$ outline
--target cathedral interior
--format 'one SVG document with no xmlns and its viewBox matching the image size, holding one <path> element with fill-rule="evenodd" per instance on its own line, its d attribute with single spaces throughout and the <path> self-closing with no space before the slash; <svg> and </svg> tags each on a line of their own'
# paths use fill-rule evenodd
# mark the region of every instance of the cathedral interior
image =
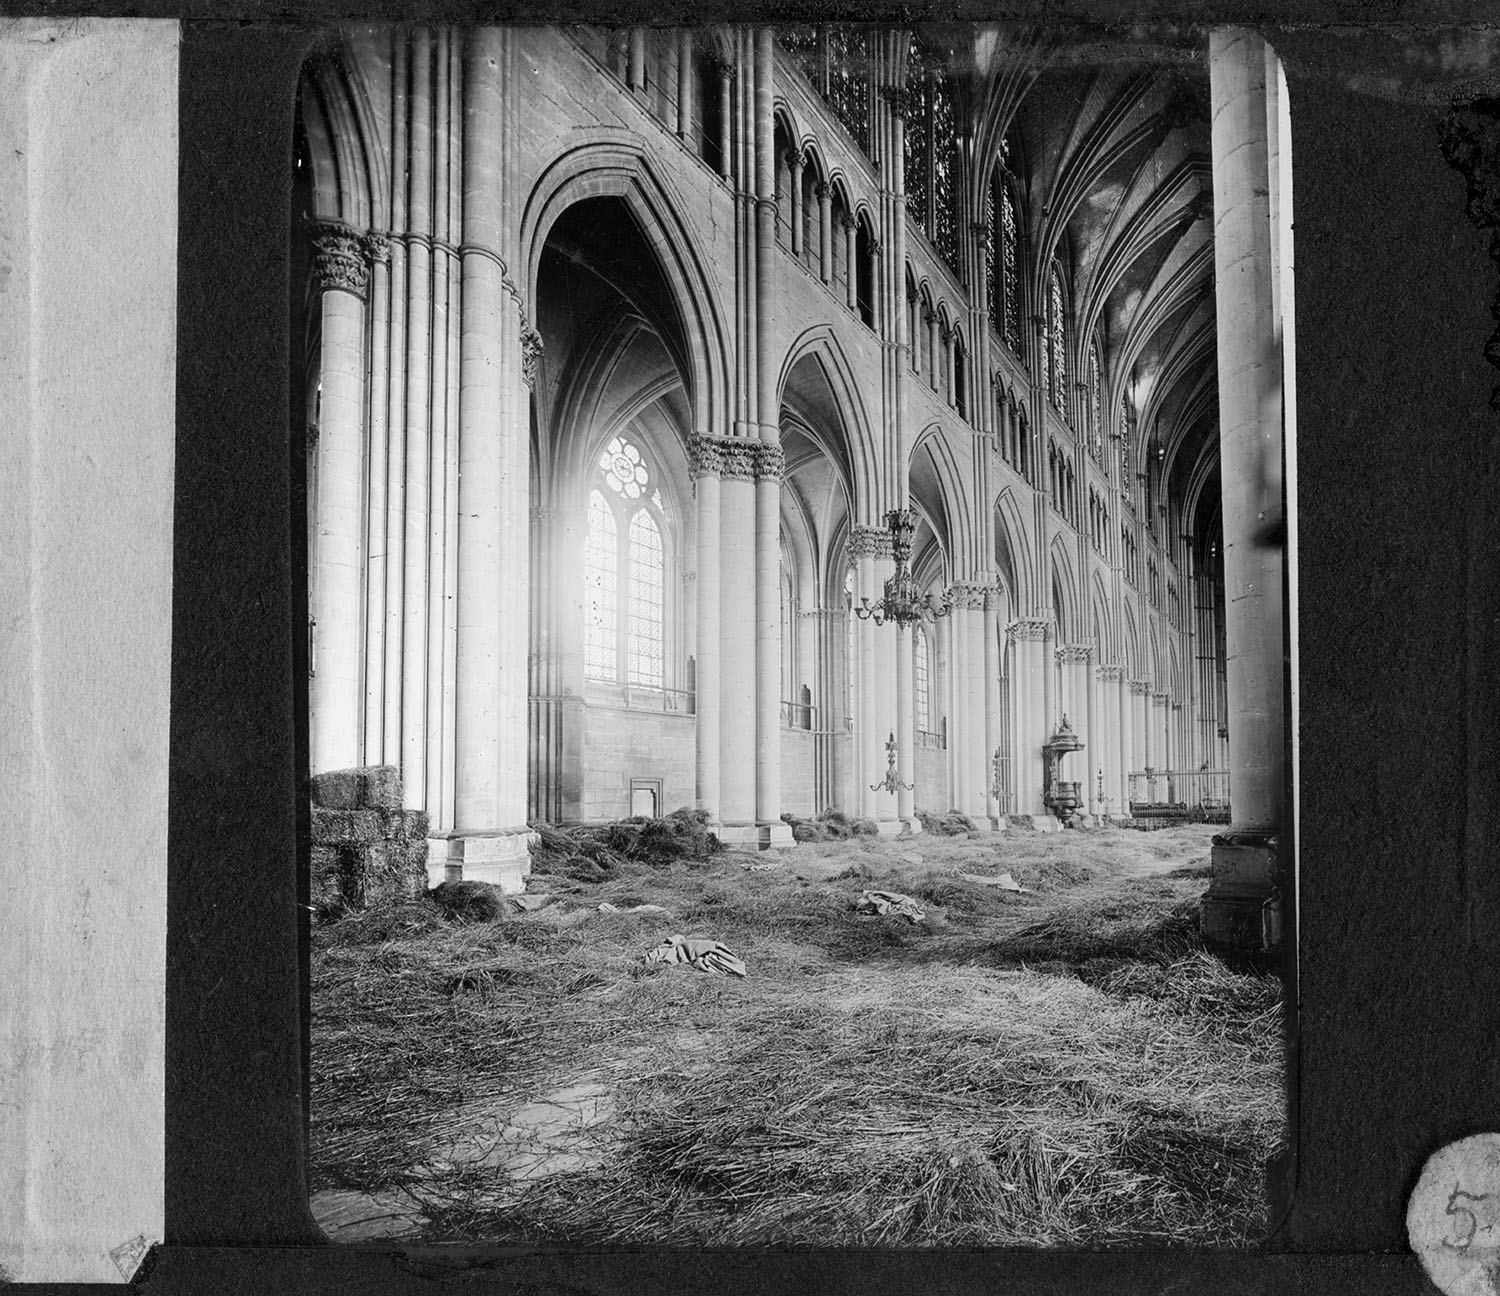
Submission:
<svg viewBox="0 0 1500 1296">
<path fill-rule="evenodd" d="M 700 808 L 726 842 L 790 844 L 787 820 L 836 808 L 893 832 L 921 830 L 920 813 L 959 810 L 981 829 L 1125 821 L 1181 811 L 1233 825 L 1216 863 L 1230 907 L 1261 906 L 1283 808 L 1284 446 L 1291 423 L 1290 153 L 1283 79 L 1273 51 L 1253 33 L 1198 33 L 1121 51 L 1007 26 L 844 25 L 685 29 L 350 27 L 329 34 L 304 67 L 297 111 L 293 333 L 307 340 L 293 395 L 306 450 L 311 771 L 397 766 L 407 808 L 428 814 L 431 874 L 520 885 L 529 827 Z"/>
</svg>

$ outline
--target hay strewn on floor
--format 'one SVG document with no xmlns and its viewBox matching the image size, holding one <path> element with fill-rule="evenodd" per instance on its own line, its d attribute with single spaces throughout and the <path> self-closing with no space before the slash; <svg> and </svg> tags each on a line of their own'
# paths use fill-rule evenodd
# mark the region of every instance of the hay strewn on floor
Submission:
<svg viewBox="0 0 1500 1296">
<path fill-rule="evenodd" d="M 1267 972 L 1231 969 L 1200 945 L 1192 918 L 1211 832 L 1185 827 L 1148 835 L 1113 832 L 809 842 L 765 872 L 747 867 L 776 859 L 737 852 L 651 863 L 619 854 L 600 881 L 538 874 L 530 888 L 560 897 L 545 909 L 488 923 L 446 923 L 429 901 L 339 921 L 315 933 L 313 1048 L 314 1187 L 407 1187 L 423 1204 L 426 1238 L 704 1245 L 1228 1244 L 1255 1237 L 1263 1226 L 1263 1163 L 1282 1137 L 1280 986 Z M 609 1119 L 548 1133 L 560 1169 L 526 1180 L 454 1152 L 481 1127 L 500 1131 L 501 1150 L 526 1104 L 585 1082 L 609 1093 Z M 722 940 L 749 965 L 745 982 L 639 963 L 642 952 L 675 931 Z M 855 915 L 852 900 L 871 884 L 920 898 L 925 922 Z M 1021 895 L 960 880 L 958 870 L 985 876 L 1007 870 L 1033 894 Z M 849 865 L 826 883 L 798 880 L 787 860 Z M 601 901 L 623 908 L 650 901 L 667 914 L 599 913 Z"/>
</svg>

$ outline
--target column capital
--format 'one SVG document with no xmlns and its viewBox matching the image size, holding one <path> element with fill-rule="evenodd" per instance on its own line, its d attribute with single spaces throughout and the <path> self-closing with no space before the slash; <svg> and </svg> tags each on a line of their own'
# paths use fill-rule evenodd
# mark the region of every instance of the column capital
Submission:
<svg viewBox="0 0 1500 1296">
<path fill-rule="evenodd" d="M 1112 682 L 1123 681 L 1125 668 L 1122 664 L 1102 664 L 1096 667 L 1096 679 L 1102 682 Z"/>
<path fill-rule="evenodd" d="M 831 199 L 832 193 L 832 188 L 825 180 L 818 180 L 814 186 L 814 195 L 821 201 Z"/>
<path fill-rule="evenodd" d="M 1137 679 L 1127 681 L 1127 687 L 1130 694 L 1137 696 L 1150 696 L 1153 687 L 1152 682 L 1148 680 Z"/>
<path fill-rule="evenodd" d="M 1043 642 L 1049 637 L 1051 630 L 1051 623 L 1043 618 L 1021 618 L 1011 622 L 1007 627 L 1007 634 L 1014 642 Z"/>
<path fill-rule="evenodd" d="M 1167 705 L 1170 701 L 1170 694 L 1166 692 L 1153 692 L 1151 696 L 1153 703 L 1160 705 Z"/>
<path fill-rule="evenodd" d="M 370 260 L 376 243 L 384 246 L 385 241 L 341 222 L 324 220 L 310 223 L 313 254 L 311 271 L 313 282 L 320 291 L 339 290 L 346 291 L 364 301 L 368 288 Z"/>
<path fill-rule="evenodd" d="M 980 582 L 970 580 L 956 582 L 949 586 L 945 593 L 945 601 L 954 608 L 970 610 L 984 610 L 990 587 Z"/>
<path fill-rule="evenodd" d="M 847 556 L 851 563 L 860 558 L 868 557 L 877 558 L 894 558 L 894 547 L 892 534 L 887 528 L 861 525 L 851 527 L 846 547 Z"/>
<path fill-rule="evenodd" d="M 781 480 L 785 470 L 785 456 L 779 444 L 743 437 L 716 437 L 694 433 L 688 440 L 689 474 L 693 479 L 709 475 L 729 480 Z"/>
<path fill-rule="evenodd" d="M 1080 644 L 1058 645 L 1055 651 L 1057 662 L 1064 664 L 1088 663 L 1091 659 L 1094 651 L 1092 645 Z"/>
</svg>

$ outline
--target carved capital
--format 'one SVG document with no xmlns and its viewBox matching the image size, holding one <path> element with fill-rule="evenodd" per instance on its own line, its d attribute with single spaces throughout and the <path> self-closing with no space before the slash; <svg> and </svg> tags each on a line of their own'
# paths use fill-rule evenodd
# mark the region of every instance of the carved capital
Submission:
<svg viewBox="0 0 1500 1296">
<path fill-rule="evenodd" d="M 851 528 L 846 550 L 848 556 L 851 561 L 866 557 L 875 558 L 894 558 L 894 544 L 892 535 L 888 528 L 858 525 Z"/>
<path fill-rule="evenodd" d="M 1091 660 L 1093 653 L 1092 645 L 1077 644 L 1059 645 L 1056 650 L 1056 660 L 1061 664 L 1069 664 L 1086 663 Z"/>
<path fill-rule="evenodd" d="M 1102 682 L 1115 682 L 1123 680 L 1125 668 L 1122 664 L 1104 664 L 1096 667 L 1096 679 Z"/>
<path fill-rule="evenodd" d="M 520 338 L 522 357 L 522 374 L 523 380 L 528 388 L 534 388 L 537 376 L 538 368 L 544 349 L 543 338 L 536 329 L 523 322 Z"/>
<path fill-rule="evenodd" d="M 311 230 L 313 251 L 312 266 L 312 280 L 320 291 L 340 290 L 349 292 L 361 300 L 365 300 L 369 278 L 369 236 L 340 222 L 324 221 L 312 223 Z"/>
<path fill-rule="evenodd" d="M 784 452 L 779 444 L 761 441 L 756 446 L 756 460 L 755 464 L 756 480 L 780 482 L 784 476 L 786 463 Z"/>
<path fill-rule="evenodd" d="M 1155 692 L 1151 695 L 1153 703 L 1165 706 L 1170 702 L 1170 694 L 1166 692 Z"/>
<path fill-rule="evenodd" d="M 1048 621 L 1041 618 L 1020 618 L 1007 625 L 1007 633 L 1012 642 L 1044 642 L 1049 636 L 1051 627 Z"/>
<path fill-rule="evenodd" d="M 984 610 L 987 596 L 994 587 L 973 581 L 963 581 L 952 584 L 945 593 L 945 601 L 956 609 L 977 610 Z"/>
<path fill-rule="evenodd" d="M 826 181 L 820 180 L 814 184 L 814 195 L 821 201 L 830 199 L 832 195 L 832 189 Z"/>
<path fill-rule="evenodd" d="M 1127 689 L 1130 694 L 1136 696 L 1149 696 L 1153 687 L 1151 681 L 1147 680 L 1136 679 L 1127 681 Z"/>
</svg>

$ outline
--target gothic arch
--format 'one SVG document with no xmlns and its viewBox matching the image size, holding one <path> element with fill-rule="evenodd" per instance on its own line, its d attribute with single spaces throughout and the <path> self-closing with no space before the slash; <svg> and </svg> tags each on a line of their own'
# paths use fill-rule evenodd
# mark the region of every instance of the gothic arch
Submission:
<svg viewBox="0 0 1500 1296">
<path fill-rule="evenodd" d="M 342 38 L 335 37 L 311 53 L 303 65 L 298 93 L 313 176 L 314 203 L 318 218 L 339 220 L 358 229 L 386 229 L 389 224 L 389 168 L 370 105 L 368 91 L 362 71 L 347 56 Z"/>
<path fill-rule="evenodd" d="M 1110 601 L 1100 573 L 1096 569 L 1090 580 L 1092 615 L 1092 629 L 1096 643 L 1096 663 L 1101 664 L 1117 661 L 1113 617 L 1110 613 Z"/>
<path fill-rule="evenodd" d="M 549 230 L 566 209 L 587 198 L 614 197 L 623 199 L 638 221 L 643 236 L 654 251 L 679 312 L 686 340 L 690 371 L 686 376 L 691 402 L 694 433 L 704 434 L 729 423 L 728 344 L 725 325 L 705 256 L 694 233 L 681 214 L 688 208 L 667 179 L 659 175 L 639 139 L 627 131 L 600 129 L 579 133 L 583 138 L 544 169 L 526 203 L 520 226 L 520 244 L 525 272 L 525 301 L 535 301 L 541 255 Z"/>
<path fill-rule="evenodd" d="M 1031 578 L 1034 567 L 1025 519 L 1012 488 L 1007 486 L 996 498 L 994 503 L 996 548 L 996 564 L 1000 566 L 999 546 L 1004 542 L 1012 568 L 1014 604 L 1016 616 L 1026 615 L 1038 610 L 1040 600 Z"/>
<path fill-rule="evenodd" d="M 866 507 L 873 509 L 879 499 L 879 464 L 871 456 L 879 441 L 875 435 L 854 374 L 833 327 L 828 324 L 818 324 L 807 329 L 795 338 L 789 347 L 778 375 L 776 387 L 778 412 L 785 402 L 788 382 L 797 365 L 810 358 L 818 366 L 833 395 L 841 422 L 835 431 L 842 437 L 830 459 L 845 472 L 852 514 L 863 517 Z"/>
<path fill-rule="evenodd" d="M 961 578 L 963 564 L 958 555 L 973 553 L 975 531 L 961 472 L 946 438 L 941 435 L 940 425 L 935 422 L 927 425 L 915 439 L 906 467 L 908 481 L 924 449 L 932 467 L 947 525 L 947 549 L 955 567 L 954 578 Z"/>
<path fill-rule="evenodd" d="M 1079 630 L 1079 593 L 1071 556 L 1060 536 L 1052 542 L 1050 553 L 1054 604 L 1053 610 L 1059 643 L 1076 641 Z"/>
</svg>

